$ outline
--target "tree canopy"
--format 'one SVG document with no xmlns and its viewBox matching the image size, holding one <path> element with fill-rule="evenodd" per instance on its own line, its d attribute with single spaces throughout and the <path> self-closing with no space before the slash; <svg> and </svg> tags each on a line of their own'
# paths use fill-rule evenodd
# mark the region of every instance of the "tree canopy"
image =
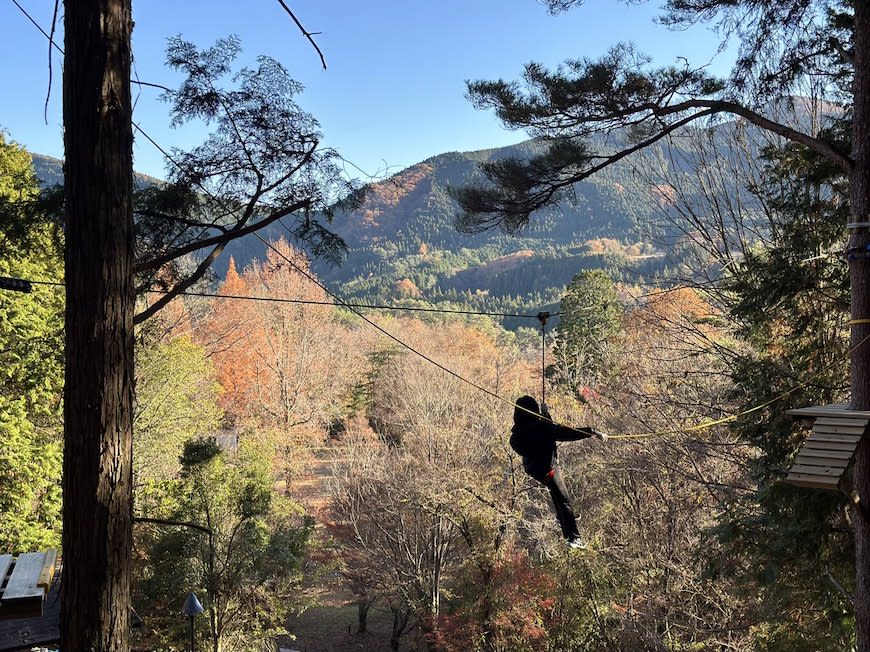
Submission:
<svg viewBox="0 0 870 652">
<path fill-rule="evenodd" d="M 840 27 L 849 20 L 842 2 L 796 0 L 772 5 L 749 0 L 737 2 L 674 0 L 667 3 L 663 23 L 676 28 L 699 22 L 714 22 L 723 39 L 737 36 L 741 53 L 729 80 L 719 79 L 685 62 L 680 66 L 653 67 L 651 60 L 629 44 L 618 44 L 599 59 L 569 59 L 553 71 L 537 63 L 527 63 L 521 81 L 474 81 L 468 83 L 468 94 L 476 108 L 491 109 L 508 128 L 525 130 L 545 142 L 545 152 L 525 159 L 511 158 L 482 165 L 488 183 L 474 184 L 452 191 L 465 212 L 456 221 L 467 232 L 499 225 L 511 233 L 526 225 L 532 212 L 561 200 L 574 184 L 698 121 L 728 113 L 818 152 L 847 172 L 853 168 L 848 153 L 823 135 L 810 133 L 772 118 L 769 111 L 811 74 L 823 78 L 825 93 L 833 100 L 848 100 L 844 85 L 848 68 L 851 32 Z M 582 2 L 554 0 L 548 3 L 552 10 L 563 10 Z M 616 133 L 615 145 L 591 137 Z"/>
<path fill-rule="evenodd" d="M 140 289 L 163 289 L 167 292 L 136 316 L 137 323 L 148 318 L 176 296 L 204 277 L 228 243 L 285 218 L 293 218 L 288 233 L 307 244 L 313 254 L 335 262 L 343 255 L 344 243 L 322 224 L 339 201 L 353 195 L 354 185 L 345 179 L 337 163 L 339 156 L 334 150 L 322 147 L 318 121 L 298 106 L 295 98 L 303 89 L 277 60 L 260 55 L 256 67 L 233 71 L 233 63 L 242 50 L 237 37 L 222 38 L 212 47 L 201 50 L 181 37 L 173 37 L 167 47 L 167 64 L 186 75 L 178 89 L 165 92 L 164 99 L 170 104 L 173 127 L 196 119 L 214 128 L 204 143 L 190 151 L 172 150 L 166 153 L 169 184 L 147 187 L 138 193 L 136 205 L 137 247 L 136 269 Z M 184 265 L 179 262 L 198 252 L 195 263 Z"/>
<path fill-rule="evenodd" d="M 870 245 L 870 159 L 870 8 L 866 3 L 843 0 L 791 0 L 773 3 L 750 0 L 667 0 L 661 21 L 674 29 L 697 23 L 712 24 L 724 43 L 737 43 L 739 55 L 728 80 L 719 80 L 685 62 L 677 66 L 655 67 L 629 45 L 618 45 L 600 59 L 569 60 L 553 72 L 536 63 L 527 64 L 520 82 L 480 81 L 468 83 L 469 98 L 479 108 L 492 109 L 508 128 L 528 130 L 545 144 L 545 153 L 484 164 L 481 168 L 487 181 L 453 191 L 464 212 L 457 220 L 458 227 L 471 231 L 498 225 L 511 233 L 525 226 L 534 212 L 563 198 L 577 182 L 688 127 L 726 118 L 751 124 L 781 139 L 799 145 L 824 159 L 848 180 L 849 196 L 848 239 L 846 247 L 850 282 L 850 409 L 870 410 L 870 350 L 862 346 L 870 336 L 870 287 L 867 283 Z M 858 650 L 870 650 L 870 585 L 867 558 L 870 553 L 870 527 L 861 510 L 851 522 L 856 544 L 856 591 L 853 599 Z M 836 131 L 814 123 L 791 123 L 777 116 L 777 109 L 805 84 L 833 107 L 831 113 L 847 114 L 851 121 L 851 138 L 844 141 Z M 865 503 L 870 495 L 870 446 L 865 440 L 857 448 L 851 477 L 858 502 Z M 550 10 L 556 12 L 582 4 L 579 0 L 548 0 Z M 764 275 L 764 254 L 749 261 Z M 774 266 L 782 251 L 769 251 Z"/>
</svg>

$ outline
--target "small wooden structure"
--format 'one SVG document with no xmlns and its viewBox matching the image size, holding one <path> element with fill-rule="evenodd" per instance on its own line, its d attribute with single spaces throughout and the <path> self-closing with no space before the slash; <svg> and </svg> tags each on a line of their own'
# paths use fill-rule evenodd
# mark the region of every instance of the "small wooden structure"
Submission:
<svg viewBox="0 0 870 652">
<path fill-rule="evenodd" d="M 851 462 L 858 444 L 867 431 L 870 420 L 870 412 L 849 410 L 846 405 L 826 405 L 788 410 L 788 414 L 812 429 L 811 433 L 798 452 L 796 459 L 785 480 L 793 485 L 850 493 L 841 483 L 844 479 L 844 474 Z"/>
<path fill-rule="evenodd" d="M 42 606 L 50 588 L 54 575 L 57 558 L 56 549 L 42 552 L 21 553 L 17 555 L 9 554 L 0 555 L 0 619 L 25 618 L 42 616 Z"/>
</svg>

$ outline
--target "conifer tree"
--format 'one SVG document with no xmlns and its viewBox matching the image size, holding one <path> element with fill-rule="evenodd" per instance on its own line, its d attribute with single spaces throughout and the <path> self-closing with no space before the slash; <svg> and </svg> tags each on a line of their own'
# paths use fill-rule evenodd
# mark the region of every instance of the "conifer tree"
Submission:
<svg viewBox="0 0 870 652">
<path fill-rule="evenodd" d="M 312 215 L 345 190 L 332 150 L 321 150 L 317 123 L 291 100 L 300 88 L 276 61 L 263 58 L 255 70 L 244 70 L 234 77 L 240 86 L 230 91 L 217 87 L 239 49 L 234 38 L 203 52 L 180 40 L 172 41 L 169 62 L 187 74 L 180 90 L 169 93 L 176 122 L 198 117 L 215 125 L 217 132 L 200 149 L 173 154 L 173 185 L 141 202 L 135 234 L 133 217 L 131 43 L 133 21 L 131 0 L 86 0 L 64 4 L 64 94 L 66 285 L 66 364 L 64 390 L 63 536 L 64 596 L 61 612 L 61 646 L 71 650 L 123 651 L 129 647 L 130 579 L 132 528 L 133 324 L 148 318 L 202 277 L 227 243 L 285 217 L 294 216 L 294 235 L 310 242 L 316 254 L 335 252 L 340 243 Z M 163 285 L 168 293 L 134 316 L 137 274 L 141 290 Z M 206 252 L 191 271 L 175 265 L 175 260 L 198 251 Z"/>
<path fill-rule="evenodd" d="M 574 277 L 561 300 L 560 319 L 553 353 L 556 361 L 556 370 L 562 380 L 578 396 L 584 382 L 593 379 L 602 369 L 609 346 L 620 327 L 620 305 L 612 282 L 604 271 L 581 271 Z"/>
<path fill-rule="evenodd" d="M 3 370 L 0 386 L 0 496 L 0 549 L 8 551 L 32 550 L 59 545 L 60 504 L 61 421 L 58 408 L 62 385 L 62 292 L 51 286 L 35 284 L 29 294 L 0 289 L 0 366 Z M 39 192 L 29 154 L 15 142 L 8 142 L 0 131 L 0 276 L 50 282 L 62 280 L 59 226 L 34 212 Z"/>
</svg>

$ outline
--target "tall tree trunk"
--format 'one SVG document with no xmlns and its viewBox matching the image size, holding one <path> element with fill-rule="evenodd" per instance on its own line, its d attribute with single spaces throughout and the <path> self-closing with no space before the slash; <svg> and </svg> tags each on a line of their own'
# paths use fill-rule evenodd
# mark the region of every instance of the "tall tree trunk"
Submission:
<svg viewBox="0 0 870 652">
<path fill-rule="evenodd" d="M 408 623 L 409 615 L 407 611 L 393 605 L 390 606 L 393 618 L 390 640 L 390 650 L 394 652 L 398 652 L 400 645 L 401 637 Z"/>
<path fill-rule="evenodd" d="M 63 82 L 66 206 L 66 354 L 64 424 L 62 577 L 61 646 L 64 650 L 128 651 L 129 647 L 132 474 L 133 327 L 132 142 L 130 78 L 132 21 L 130 0 L 78 0 L 65 3 L 65 52 Z"/>
<path fill-rule="evenodd" d="M 375 600 L 367 596 L 360 596 L 357 601 L 357 608 L 358 610 L 357 615 L 358 619 L 357 634 L 365 634 L 368 632 L 367 625 L 367 619 L 370 608 Z"/>
<path fill-rule="evenodd" d="M 855 223 L 870 223 L 870 6 L 862 0 L 854 3 L 855 19 L 855 64 L 853 118 L 853 155 L 854 166 L 850 181 L 851 220 Z M 870 652 L 870 526 L 860 512 L 854 520 L 856 531 L 856 565 L 857 587 L 855 598 L 856 627 L 859 652 Z M 865 338 L 870 338 L 870 323 L 853 323 L 851 331 L 851 408 L 855 410 L 870 410 L 870 341 L 864 342 Z M 870 260 L 861 255 L 850 257 L 851 307 L 852 320 L 870 320 Z M 855 484 L 862 506 L 870 509 L 870 442 L 865 438 L 858 447 L 854 470 Z M 849 249 L 865 252 L 870 241 L 870 229 L 863 227 L 850 229 Z"/>
</svg>

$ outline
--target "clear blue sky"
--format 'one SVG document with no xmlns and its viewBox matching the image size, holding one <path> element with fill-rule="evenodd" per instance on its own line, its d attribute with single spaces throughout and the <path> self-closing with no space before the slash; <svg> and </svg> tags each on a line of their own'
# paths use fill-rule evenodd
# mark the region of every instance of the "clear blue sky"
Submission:
<svg viewBox="0 0 870 652">
<path fill-rule="evenodd" d="M 298 103 L 319 119 L 326 143 L 368 174 L 394 172 L 441 152 L 474 150 L 510 144 L 527 138 L 523 133 L 505 131 L 492 114 L 475 110 L 465 98 L 465 80 L 517 78 L 528 61 L 539 61 L 551 67 L 568 58 L 597 57 L 618 41 L 633 42 L 659 64 L 670 64 L 682 55 L 698 66 L 715 58 L 718 39 L 703 27 L 675 33 L 653 23 L 658 3 L 629 7 L 617 0 L 589 0 L 581 7 L 553 17 L 535 0 L 285 0 L 316 40 L 327 60 L 328 69 L 322 70 L 317 54 L 276 0 L 134 0 L 134 66 L 140 80 L 173 86 L 179 79 L 163 65 L 166 37 L 178 34 L 204 48 L 228 33 L 240 36 L 246 59 L 265 53 L 281 61 L 306 88 Z M 52 57 L 53 76 L 49 82 L 49 43 L 10 0 L 0 0 L 0 61 L 0 127 L 31 151 L 62 158 L 61 105 L 62 59 L 56 51 Z M 155 89 L 136 91 L 135 121 L 164 147 L 190 147 L 200 142 L 204 133 L 196 128 L 169 130 L 166 108 Z M 159 153 L 140 137 L 135 146 L 135 168 L 157 177 L 165 177 Z M 52 0 L 17 0 L 48 31 L 53 5 Z M 62 17 L 58 17 L 58 42 L 62 45 Z M 44 107 L 50 83 L 51 88 L 46 123 Z"/>
</svg>

